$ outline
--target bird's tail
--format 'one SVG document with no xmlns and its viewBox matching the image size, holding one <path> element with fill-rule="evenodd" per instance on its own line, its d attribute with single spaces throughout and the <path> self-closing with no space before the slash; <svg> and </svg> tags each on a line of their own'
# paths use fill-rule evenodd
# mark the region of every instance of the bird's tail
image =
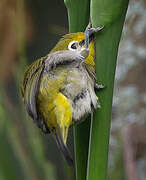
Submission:
<svg viewBox="0 0 146 180">
<path fill-rule="evenodd" d="M 66 144 L 63 139 L 62 134 L 60 128 L 55 134 L 55 138 L 58 146 L 61 152 L 62 152 L 65 159 L 70 166 L 73 166 L 73 159 L 69 150 Z"/>
</svg>

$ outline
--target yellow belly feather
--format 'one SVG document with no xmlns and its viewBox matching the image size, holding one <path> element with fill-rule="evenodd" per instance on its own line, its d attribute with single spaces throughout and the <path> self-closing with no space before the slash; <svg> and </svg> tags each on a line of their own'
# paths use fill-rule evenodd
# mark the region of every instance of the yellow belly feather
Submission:
<svg viewBox="0 0 146 180">
<path fill-rule="evenodd" d="M 54 77 L 48 79 L 48 76 L 46 75 L 41 79 L 40 88 L 38 96 L 37 105 L 38 103 L 38 108 L 49 129 L 52 130 L 53 130 L 54 127 L 55 129 L 60 128 L 64 142 L 66 143 L 67 136 L 68 132 L 68 129 L 72 122 L 72 114 L 71 107 L 67 98 L 61 93 L 59 91 L 60 88 L 63 87 L 64 83 L 66 79 L 67 73 L 66 71 L 61 71 L 58 77 L 60 78 L 52 78 Z"/>
</svg>

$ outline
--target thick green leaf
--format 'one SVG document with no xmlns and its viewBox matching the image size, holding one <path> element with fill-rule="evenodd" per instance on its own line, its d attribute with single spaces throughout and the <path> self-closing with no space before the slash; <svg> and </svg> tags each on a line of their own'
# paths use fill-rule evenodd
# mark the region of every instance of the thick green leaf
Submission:
<svg viewBox="0 0 146 180">
<path fill-rule="evenodd" d="M 122 0 L 118 1 L 110 0 L 91 0 L 91 22 L 95 28 L 101 25 L 105 25 L 104 29 L 99 36 L 97 34 L 96 43 L 96 68 L 97 72 L 98 82 L 106 86 L 106 88 L 98 94 L 101 105 L 101 108 L 96 111 L 94 115 L 94 119 L 92 125 L 92 130 L 90 138 L 89 157 L 87 175 L 87 180 L 105 180 L 107 176 L 108 154 L 109 139 L 110 129 L 110 125 L 112 105 L 113 90 L 114 84 L 114 79 L 116 66 L 116 62 L 118 50 L 118 47 L 120 39 L 124 21 L 127 8 L 128 4 L 128 0 Z"/>
<path fill-rule="evenodd" d="M 86 178 L 89 180 L 105 180 L 107 175 L 108 153 L 109 138 L 112 103 L 114 81 L 114 77 L 115 73 L 118 48 L 119 43 L 126 12 L 128 4 L 128 0 L 120 0 L 115 2 L 114 0 L 91 0 L 91 5 L 89 1 L 77 0 L 72 1 L 70 0 L 65 0 L 66 5 L 68 9 L 69 21 L 70 32 L 83 31 L 88 23 L 89 17 L 89 6 L 90 8 L 91 22 L 94 27 L 97 27 L 103 25 L 105 26 L 103 31 L 97 35 L 96 45 L 97 69 L 96 67 L 97 72 L 98 82 L 101 83 L 107 87 L 102 91 L 98 94 L 101 104 L 101 108 L 97 110 L 94 115 L 94 119 L 92 122 L 92 127 L 90 132 L 90 120 L 86 121 L 75 128 L 75 146 L 76 168 L 76 176 L 77 180 L 85 180 Z M 88 148 L 88 144 L 89 146 L 88 169 L 86 164 L 87 160 Z M 90 135 L 90 144 L 89 141 L 89 133 Z M 85 175 L 87 169 L 87 177 Z"/>
</svg>

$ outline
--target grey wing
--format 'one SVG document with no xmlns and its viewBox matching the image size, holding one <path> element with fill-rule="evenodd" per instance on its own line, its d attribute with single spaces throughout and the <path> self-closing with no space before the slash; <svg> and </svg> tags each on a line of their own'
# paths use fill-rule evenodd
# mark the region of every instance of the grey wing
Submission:
<svg viewBox="0 0 146 180">
<path fill-rule="evenodd" d="M 37 125 L 37 126 L 43 130 L 43 132 L 48 133 L 49 130 L 48 129 L 45 123 L 38 113 L 37 108 L 37 99 L 40 83 L 41 77 L 43 73 L 45 65 L 44 61 L 41 61 L 44 59 L 41 59 L 31 65 L 30 67 L 26 72 L 24 76 L 23 85 L 23 93 L 24 103 L 26 107 L 26 109 L 28 113 L 32 118 Z"/>
<path fill-rule="evenodd" d="M 50 54 L 46 57 L 45 64 L 45 70 L 48 71 L 46 72 L 51 71 L 55 69 L 59 66 L 64 66 L 68 65 L 67 66 L 71 65 L 72 67 L 77 66 L 79 66 L 84 60 L 85 59 L 80 52 L 75 52 L 67 50 L 62 50 L 64 51 L 58 51 Z"/>
<path fill-rule="evenodd" d="M 26 108 L 29 114 L 33 119 L 37 119 L 38 117 L 37 111 L 36 100 L 38 94 L 39 84 L 41 76 L 42 68 L 32 74 L 30 78 L 28 79 L 27 84 L 25 89 L 24 98 L 24 102 L 26 106 Z"/>
</svg>

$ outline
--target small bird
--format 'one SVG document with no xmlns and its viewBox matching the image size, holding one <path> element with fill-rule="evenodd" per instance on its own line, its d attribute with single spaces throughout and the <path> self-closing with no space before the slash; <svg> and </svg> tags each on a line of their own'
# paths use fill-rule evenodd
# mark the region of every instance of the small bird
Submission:
<svg viewBox="0 0 146 180">
<path fill-rule="evenodd" d="M 93 106 L 95 109 L 100 106 L 99 103 L 98 98 L 95 93 L 95 89 L 103 88 L 102 85 L 98 85 L 97 82 L 95 68 L 95 48 L 94 41 L 95 39 L 94 34 L 102 29 L 104 27 L 92 28 L 88 25 L 85 32 L 72 33 L 64 35 L 50 52 L 49 54 L 33 62 L 26 70 L 22 79 L 21 86 L 21 92 L 24 104 L 28 113 L 33 120 L 36 124 L 43 132 L 47 134 L 51 133 L 55 138 L 58 145 L 69 165 L 73 165 L 73 160 L 66 144 L 67 140 L 68 133 L 69 127 L 77 122 L 80 122 L 82 118 L 91 112 Z"/>
</svg>

